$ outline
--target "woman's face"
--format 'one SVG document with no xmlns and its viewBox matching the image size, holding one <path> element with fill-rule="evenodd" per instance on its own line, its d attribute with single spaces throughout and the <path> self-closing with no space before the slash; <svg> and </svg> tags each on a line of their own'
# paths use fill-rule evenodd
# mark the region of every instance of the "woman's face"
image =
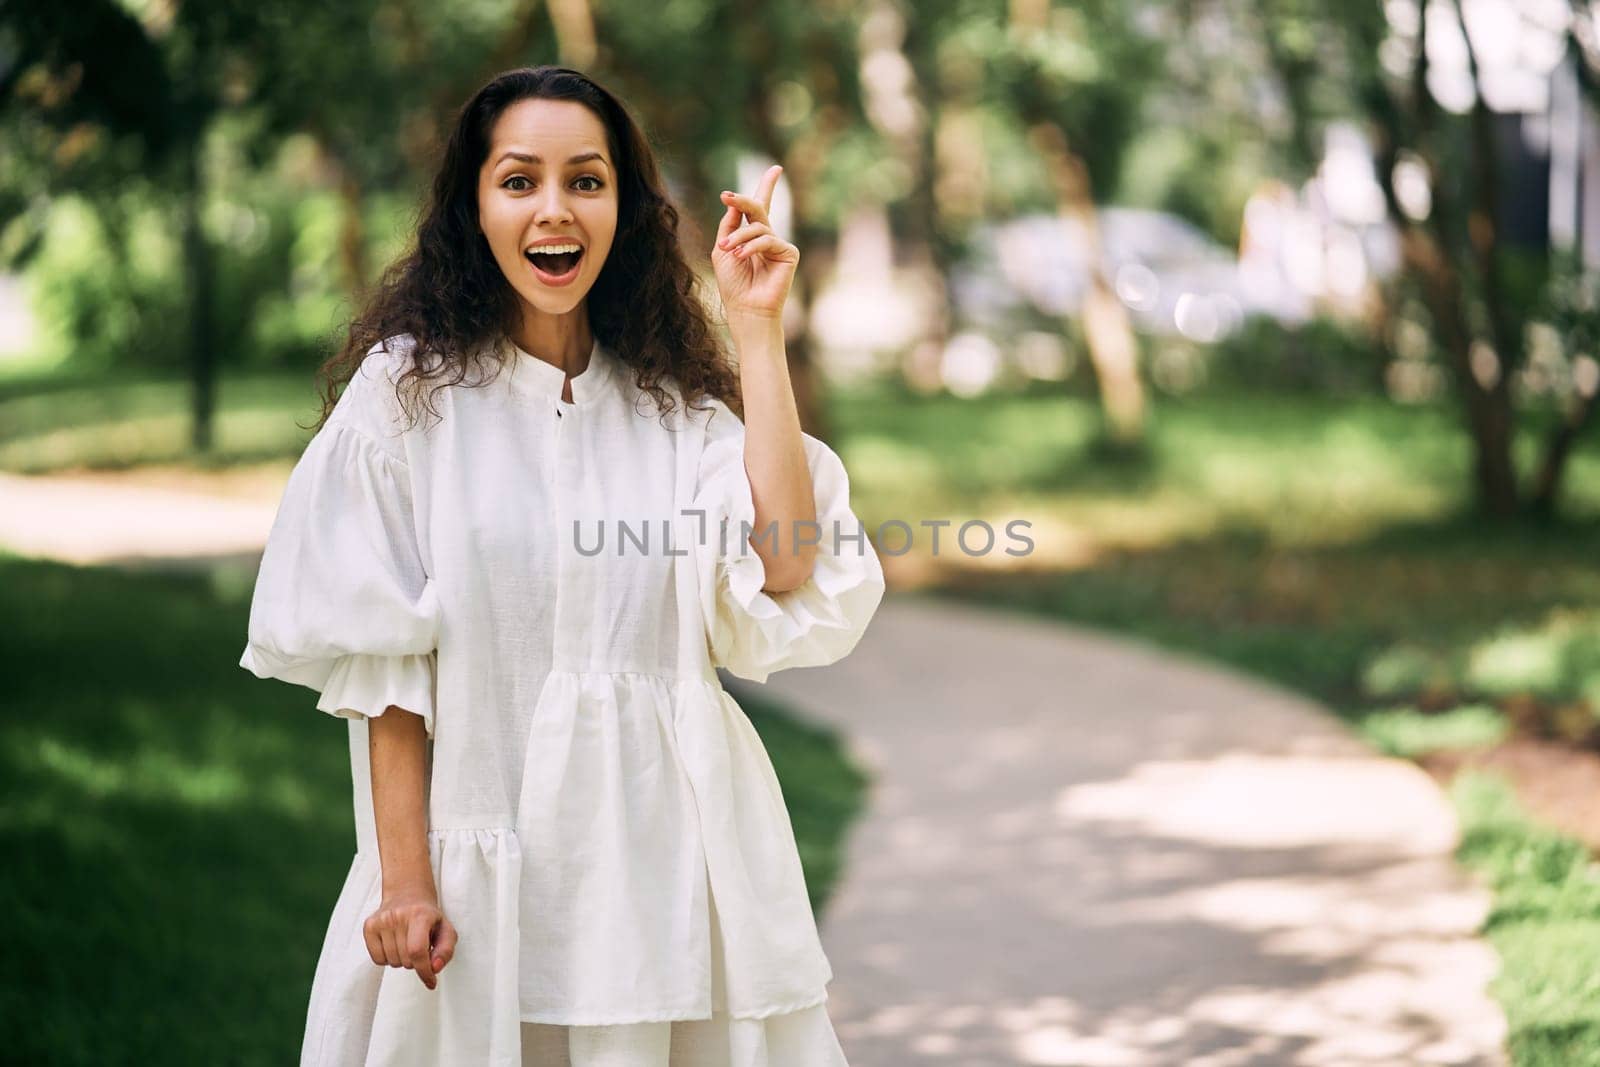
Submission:
<svg viewBox="0 0 1600 1067">
<path fill-rule="evenodd" d="M 478 186 L 478 223 L 503 274 L 528 305 L 550 314 L 567 314 L 582 303 L 604 265 L 615 235 L 618 213 L 616 178 L 603 123 L 587 106 L 567 100 L 523 99 L 504 109 L 493 129 L 490 151 L 480 170 Z M 582 254 L 569 271 L 573 256 L 531 253 L 536 243 L 553 238 L 578 244 Z"/>
</svg>

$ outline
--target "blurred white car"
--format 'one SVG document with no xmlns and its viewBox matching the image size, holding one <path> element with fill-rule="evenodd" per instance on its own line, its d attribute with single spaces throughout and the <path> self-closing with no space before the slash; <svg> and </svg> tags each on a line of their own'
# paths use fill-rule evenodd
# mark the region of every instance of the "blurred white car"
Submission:
<svg viewBox="0 0 1600 1067">
<path fill-rule="evenodd" d="M 1186 221 L 1169 213 L 1111 206 L 1098 211 L 1106 274 L 1139 330 L 1158 335 L 1180 335 L 1203 343 L 1220 339 L 1236 330 L 1248 314 L 1266 314 L 1285 321 L 1300 321 L 1308 310 L 1305 296 L 1272 275 L 1244 274 L 1235 254 Z M 958 312 L 978 329 L 999 327 L 1010 313 L 1026 305 L 1051 316 L 1077 315 L 1089 281 L 1087 244 L 1079 221 L 1052 215 L 1035 215 L 977 227 L 969 254 L 952 272 L 951 285 Z"/>
</svg>

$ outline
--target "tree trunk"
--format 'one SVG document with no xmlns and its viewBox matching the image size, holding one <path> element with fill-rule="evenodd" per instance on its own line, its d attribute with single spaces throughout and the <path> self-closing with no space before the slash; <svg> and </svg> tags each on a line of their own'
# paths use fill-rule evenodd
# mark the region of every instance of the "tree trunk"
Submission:
<svg viewBox="0 0 1600 1067">
<path fill-rule="evenodd" d="M 955 313 L 952 279 L 956 265 L 956 250 L 945 234 L 940 204 L 941 154 L 939 149 L 941 133 L 949 123 L 937 68 L 937 33 L 925 21 L 908 20 L 904 52 L 911 65 L 926 113 L 917 138 L 915 158 L 911 161 L 915 178 L 906 209 L 905 235 L 910 249 L 908 260 L 919 265 L 939 305 L 926 318 L 920 339 L 910 352 L 905 367 L 906 377 L 920 389 L 940 381 L 942 356 L 947 346 Z"/>
<path fill-rule="evenodd" d="M 1426 19 L 1423 23 L 1411 79 L 1415 136 L 1407 140 L 1400 108 L 1378 75 L 1372 73 L 1360 93 L 1375 136 L 1375 169 L 1389 218 L 1399 233 L 1404 268 L 1418 281 L 1439 341 L 1447 355 L 1474 449 L 1474 482 L 1480 511 L 1493 517 L 1509 517 L 1518 511 L 1516 475 L 1511 453 L 1512 417 L 1504 368 L 1487 385 L 1473 367 L 1473 334 L 1467 314 L 1467 292 L 1449 249 L 1448 200 L 1437 179 L 1438 168 L 1425 143 L 1436 109 L 1427 85 Z M 1409 143 L 1429 168 L 1432 206 L 1426 224 L 1415 222 L 1402 209 L 1392 181 L 1401 145 Z M 1359 37 L 1355 47 L 1366 47 Z"/>
<path fill-rule="evenodd" d="M 593 66 L 598 50 L 593 14 L 588 0 L 549 0 L 548 7 L 557 42 L 561 63 L 570 68 L 585 70 Z M 507 66 L 521 57 L 517 52 L 502 57 Z M 527 8 L 530 12 L 538 7 L 535 3 Z"/>
<path fill-rule="evenodd" d="M 204 129 L 193 132 L 182 159 L 184 194 L 182 212 L 182 243 L 188 292 L 189 339 L 188 364 L 191 372 L 192 448 L 203 455 L 212 449 L 215 400 L 215 375 L 212 327 L 213 296 L 211 251 L 204 232 L 202 215 L 205 189 L 202 153 Z"/>
<path fill-rule="evenodd" d="M 1103 408 L 1111 438 L 1121 445 L 1140 441 L 1144 432 L 1144 392 L 1138 373 L 1136 343 L 1129 316 L 1104 272 L 1104 253 L 1086 165 L 1069 147 L 1064 131 L 1055 122 L 1039 121 L 1029 127 L 1029 140 L 1046 160 L 1056 194 L 1058 215 L 1077 220 L 1084 233 L 1091 282 L 1082 308 L 1082 322 L 1089 354 L 1097 376 Z"/>
<path fill-rule="evenodd" d="M 1522 362 L 1521 325 L 1510 309 L 1505 289 L 1498 202 L 1500 180 L 1498 154 L 1493 138 L 1492 117 L 1483 93 L 1475 49 L 1464 18 L 1460 0 L 1454 0 L 1457 22 L 1464 43 L 1475 94 L 1470 117 L 1474 202 L 1468 214 L 1468 236 L 1475 253 L 1490 337 L 1498 366 L 1488 382 L 1480 382 L 1484 405 L 1488 410 L 1487 427 L 1491 461 L 1480 471 L 1480 485 L 1486 492 L 1484 502 L 1493 514 L 1504 516 L 1518 511 L 1517 478 L 1511 450 L 1515 415 L 1510 381 Z"/>
<path fill-rule="evenodd" d="M 1403 265 L 1419 283 L 1424 302 L 1434 323 L 1435 334 L 1451 363 L 1452 379 L 1465 410 L 1467 428 L 1474 444 L 1474 481 L 1481 509 L 1494 516 L 1508 516 L 1517 510 L 1516 478 L 1510 450 L 1511 426 L 1509 406 L 1496 402 L 1494 394 L 1484 388 L 1472 366 L 1473 339 L 1465 308 L 1466 297 L 1460 275 L 1443 246 L 1441 224 L 1425 227 L 1412 221 L 1400 206 L 1392 183 L 1396 154 L 1393 128 L 1378 118 L 1377 176 L 1386 202 L 1389 217 L 1398 230 Z M 1443 210 L 1435 200 L 1434 212 Z"/>
<path fill-rule="evenodd" d="M 1494 390 L 1485 388 L 1473 367 L 1473 344 L 1464 309 L 1464 295 L 1459 273 L 1434 239 L 1414 225 L 1402 228 L 1401 248 L 1404 262 L 1421 284 L 1425 301 L 1451 363 L 1458 393 L 1466 409 L 1467 427 L 1474 443 L 1474 479 L 1480 506 L 1487 514 L 1506 518 L 1518 510 L 1515 470 L 1511 455 L 1511 421 L 1509 405 L 1498 399 Z"/>
<path fill-rule="evenodd" d="M 364 213 L 365 200 L 363 187 L 352 170 L 340 161 L 339 191 L 342 207 L 340 234 L 340 261 L 345 280 L 345 287 L 353 302 L 358 300 L 366 289 L 368 281 L 367 246 Z"/>
<path fill-rule="evenodd" d="M 1561 480 L 1574 443 L 1595 412 L 1597 391 L 1593 387 L 1586 393 L 1580 391 L 1575 397 L 1562 422 L 1549 437 L 1540 466 L 1536 472 L 1528 501 L 1529 512 L 1540 518 L 1549 518 L 1554 514 Z"/>
</svg>

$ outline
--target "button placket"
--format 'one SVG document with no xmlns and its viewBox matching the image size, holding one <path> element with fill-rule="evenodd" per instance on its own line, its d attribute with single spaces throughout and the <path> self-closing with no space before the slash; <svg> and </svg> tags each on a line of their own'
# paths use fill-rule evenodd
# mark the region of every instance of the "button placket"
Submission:
<svg viewBox="0 0 1600 1067">
<path fill-rule="evenodd" d="M 554 562 L 555 568 L 551 617 L 555 623 L 551 640 L 551 660 L 554 669 L 561 669 L 564 663 L 563 635 L 568 633 L 571 624 L 567 616 L 571 609 L 566 595 L 568 559 L 568 517 L 565 478 L 571 465 L 564 455 L 564 404 L 558 391 L 552 402 L 557 418 L 550 426 L 550 484 L 553 488 L 551 509 L 556 531 Z"/>
</svg>

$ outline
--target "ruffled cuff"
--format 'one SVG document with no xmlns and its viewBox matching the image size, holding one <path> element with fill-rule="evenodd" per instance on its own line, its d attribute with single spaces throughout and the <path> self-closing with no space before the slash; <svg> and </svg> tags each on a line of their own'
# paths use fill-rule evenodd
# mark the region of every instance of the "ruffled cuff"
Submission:
<svg viewBox="0 0 1600 1067">
<path fill-rule="evenodd" d="M 702 469 L 708 472 L 700 501 L 714 530 L 701 565 L 713 592 L 706 619 L 714 662 L 741 677 L 763 683 L 774 670 L 831 664 L 854 649 L 886 590 L 881 564 L 858 518 L 849 510 L 848 477 L 838 456 L 818 439 L 803 433 L 802 438 L 813 480 L 819 540 L 812 573 L 805 583 L 795 589 L 775 593 L 764 591 L 765 565 L 746 535 L 756 526 L 752 491 L 744 468 L 742 434 L 707 443 Z M 725 552 L 720 527 L 727 520 Z"/>
<path fill-rule="evenodd" d="M 332 658 L 299 658 L 280 655 L 255 642 L 246 644 L 238 664 L 262 680 L 277 679 L 311 688 L 320 691 L 325 685 L 336 661 Z"/>
<path fill-rule="evenodd" d="M 423 717 L 428 738 L 434 735 L 436 680 L 436 653 L 391 656 L 362 654 L 345 655 L 336 660 L 316 705 L 318 709 L 343 718 L 377 717 L 393 705 Z"/>
</svg>

